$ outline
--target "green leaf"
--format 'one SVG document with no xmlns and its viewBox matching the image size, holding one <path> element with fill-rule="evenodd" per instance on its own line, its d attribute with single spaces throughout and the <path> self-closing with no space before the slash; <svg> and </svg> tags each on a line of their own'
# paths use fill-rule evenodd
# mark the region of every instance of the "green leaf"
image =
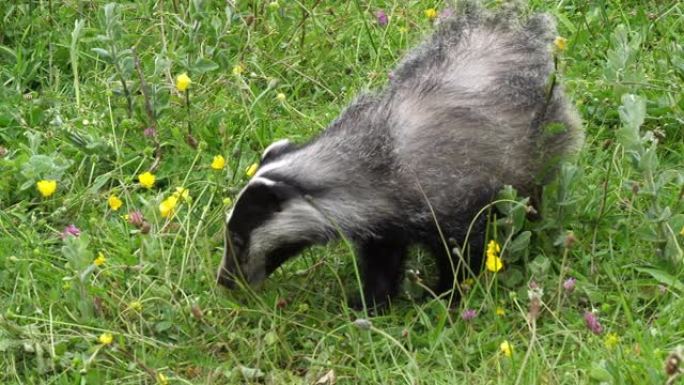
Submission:
<svg viewBox="0 0 684 385">
<path fill-rule="evenodd" d="M 507 185 L 502 188 L 502 190 L 498 193 L 497 200 L 506 200 L 517 201 L 517 192 L 511 185 Z M 511 202 L 500 202 L 495 204 L 498 211 L 507 216 L 509 215 L 515 204 Z"/>
<path fill-rule="evenodd" d="M 106 50 L 102 48 L 96 47 L 95 48 L 91 48 L 92 51 L 96 53 L 108 62 L 111 61 L 112 57 L 112 56 L 109 51 Z"/>
<path fill-rule="evenodd" d="M 517 254 L 527 249 L 529 245 L 531 236 L 531 231 L 523 231 L 515 237 L 515 239 L 509 244 L 507 248 L 508 252 L 513 254 Z"/>
<path fill-rule="evenodd" d="M 247 380 L 255 380 L 264 377 L 264 372 L 257 368 L 251 368 L 240 365 L 239 367 L 239 371 L 244 379 Z"/>
<path fill-rule="evenodd" d="M 15 61 L 17 57 L 17 55 L 16 51 L 15 51 L 9 47 L 2 45 L 0 45 L 0 53 L 4 53 L 3 52 L 8 56 L 12 57 Z"/>
<path fill-rule="evenodd" d="M 559 184 L 557 193 L 557 197 L 558 205 L 565 206 L 574 203 L 572 191 L 572 187 L 574 186 L 576 180 L 579 173 L 579 169 L 576 165 L 568 163 L 562 163 L 559 174 Z"/>
<path fill-rule="evenodd" d="M 7 352 L 11 350 L 17 349 L 23 345 L 23 341 L 15 339 L 11 339 L 0 335 L 0 352 Z"/>
<path fill-rule="evenodd" d="M 651 275 L 653 278 L 662 284 L 676 289 L 679 291 L 684 292 L 684 282 L 664 271 L 657 269 L 653 268 L 639 267 L 634 267 L 635 270 L 639 272 Z"/>
<path fill-rule="evenodd" d="M 668 220 L 672 217 L 672 213 L 670 207 L 669 209 L 669 206 L 662 209 L 662 210 L 659 214 L 656 220 L 656 222 L 664 222 Z"/>
<path fill-rule="evenodd" d="M 676 238 L 668 237 L 667 240 L 664 252 L 666 258 L 675 263 L 681 265 L 684 260 L 684 251 L 679 243 Z"/>
<path fill-rule="evenodd" d="M 270 331 L 265 334 L 264 339 L 266 345 L 271 346 L 277 343 L 278 341 L 278 335 L 274 331 Z"/>
<path fill-rule="evenodd" d="M 522 271 L 518 267 L 514 266 L 509 266 L 503 271 L 497 273 L 497 277 L 500 283 L 509 288 L 516 288 L 520 286 L 524 281 L 524 275 Z M 505 261 L 508 262 L 508 260 Z"/>
<path fill-rule="evenodd" d="M 157 333 L 161 333 L 169 329 L 173 326 L 173 323 L 170 321 L 160 321 L 162 322 L 158 322 L 155 326 L 155 329 Z"/>
<path fill-rule="evenodd" d="M 571 35 L 575 34 L 576 30 L 576 28 L 574 24 L 570 21 L 566 15 L 562 13 L 557 13 L 556 16 L 559 22 L 569 31 Z"/>
<path fill-rule="evenodd" d="M 529 268 L 533 275 L 534 276 L 540 278 L 545 276 L 550 269 L 551 265 L 550 259 L 544 256 L 540 255 L 533 260 L 529 265 Z"/>
<path fill-rule="evenodd" d="M 599 381 L 613 383 L 613 378 L 609 371 L 605 368 L 605 364 L 597 363 L 592 363 L 592 366 L 589 372 L 589 376 L 593 379 Z"/>
<path fill-rule="evenodd" d="M 622 104 L 619 108 L 619 113 L 623 126 L 626 130 L 624 134 L 628 135 L 620 139 L 627 140 L 627 143 L 622 143 L 627 147 L 632 144 L 631 141 L 639 141 L 639 129 L 644 122 L 646 115 L 646 104 L 644 99 L 639 96 L 631 94 L 626 94 L 621 97 Z"/>
<path fill-rule="evenodd" d="M 656 145 L 654 141 L 651 146 L 643 153 L 639 160 L 639 169 L 643 171 L 655 171 L 659 164 L 658 159 L 656 152 Z"/>
<path fill-rule="evenodd" d="M 681 171 L 669 169 L 664 171 L 659 174 L 656 183 L 656 188 L 659 189 L 665 186 L 671 182 L 676 179 L 678 184 L 682 184 L 682 179 L 684 179 L 684 173 L 680 172 Z"/>
<path fill-rule="evenodd" d="M 167 57 L 160 55 L 162 54 L 158 54 L 155 56 L 154 65 L 154 74 L 156 75 L 160 75 L 164 73 L 170 69 L 171 67 L 171 61 L 166 58 Z"/>
<path fill-rule="evenodd" d="M 110 179 L 110 175 L 108 174 L 103 174 L 96 177 L 93 183 L 90 187 L 89 190 L 91 194 L 96 194 Z"/>
<path fill-rule="evenodd" d="M 69 236 L 64 239 L 64 244 L 61 249 L 62 254 L 69 263 L 73 270 L 79 272 L 83 271 L 90 266 L 91 258 L 91 253 L 88 251 L 89 241 L 88 235 L 82 234 L 79 236 Z"/>
<path fill-rule="evenodd" d="M 208 59 L 200 58 L 194 64 L 192 68 L 192 72 L 199 74 L 203 74 L 209 72 L 217 70 L 220 66 L 218 64 Z"/>
<path fill-rule="evenodd" d="M 103 10 L 105 18 L 105 22 L 107 29 L 111 29 L 114 27 L 118 20 L 117 4 L 112 2 L 107 4 L 103 7 Z"/>
</svg>

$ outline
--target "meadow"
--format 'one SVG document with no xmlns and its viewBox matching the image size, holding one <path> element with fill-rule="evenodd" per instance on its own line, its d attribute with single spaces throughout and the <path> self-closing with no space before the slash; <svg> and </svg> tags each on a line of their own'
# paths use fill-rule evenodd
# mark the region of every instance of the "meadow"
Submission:
<svg viewBox="0 0 684 385">
<path fill-rule="evenodd" d="M 302 142 L 324 129 L 359 91 L 383 87 L 394 64 L 437 25 L 449 6 L 439 1 L 222 1 L 217 0 L 108 2 L 99 0 L 38 0 L 0 2 L 0 384 L 586 384 L 684 384 L 684 83 L 684 4 L 678 1 L 642 0 L 531 0 L 529 11 L 547 11 L 558 19 L 557 73 L 584 119 L 587 140 L 577 157 L 564 164 L 557 179 L 545 189 L 541 221 L 525 220 L 526 199 L 509 189 L 502 191 L 496 215 L 492 210 L 490 236 L 505 267 L 461 281 L 462 300 L 456 304 L 422 298 L 434 270 L 429 257 L 418 250 L 410 261 L 402 296 L 378 316 L 350 309 L 346 301 L 359 293 L 353 252 L 344 244 L 313 248 L 285 265 L 259 289 L 228 291 L 215 285 L 215 274 L 223 253 L 224 217 L 266 146 L 283 137 Z"/>
</svg>

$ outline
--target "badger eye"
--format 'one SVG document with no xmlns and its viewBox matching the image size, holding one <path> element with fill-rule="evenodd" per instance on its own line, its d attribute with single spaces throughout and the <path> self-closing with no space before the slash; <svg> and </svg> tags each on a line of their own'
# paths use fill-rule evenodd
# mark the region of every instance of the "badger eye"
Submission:
<svg viewBox="0 0 684 385">
<path fill-rule="evenodd" d="M 233 235 L 231 238 L 232 245 L 236 248 L 241 248 L 244 246 L 244 242 L 241 237 L 237 236 L 238 235 Z"/>
</svg>

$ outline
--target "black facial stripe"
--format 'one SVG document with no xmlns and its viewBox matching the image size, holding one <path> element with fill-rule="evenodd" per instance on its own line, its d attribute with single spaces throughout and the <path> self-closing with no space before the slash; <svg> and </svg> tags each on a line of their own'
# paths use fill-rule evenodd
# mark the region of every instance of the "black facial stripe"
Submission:
<svg viewBox="0 0 684 385">
<path fill-rule="evenodd" d="M 286 261 L 292 257 L 298 254 L 305 248 L 309 246 L 309 242 L 302 241 L 284 245 L 271 252 L 266 258 L 266 266 L 265 264 L 266 275 L 269 275 Z"/>
<path fill-rule="evenodd" d="M 274 194 L 269 191 L 269 186 L 261 184 L 255 184 L 247 187 L 235 204 L 231 217 L 228 223 L 228 228 L 232 234 L 240 239 L 242 246 L 249 244 L 250 234 L 257 228 L 261 226 L 273 216 L 280 208 L 280 203 Z"/>
<path fill-rule="evenodd" d="M 282 209 L 288 200 L 304 195 L 302 190 L 298 187 L 285 181 L 273 179 L 269 176 L 263 176 L 264 179 L 271 181 L 267 183 L 257 181 L 251 183 L 241 195 L 236 203 L 228 223 L 228 228 L 234 237 L 240 238 L 243 248 L 250 243 L 250 236 L 254 230 L 262 226 Z"/>
</svg>

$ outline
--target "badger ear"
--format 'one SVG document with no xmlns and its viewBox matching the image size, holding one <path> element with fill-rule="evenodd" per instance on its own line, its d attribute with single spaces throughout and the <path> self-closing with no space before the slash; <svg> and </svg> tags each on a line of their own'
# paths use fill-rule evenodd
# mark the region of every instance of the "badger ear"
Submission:
<svg viewBox="0 0 684 385">
<path fill-rule="evenodd" d="M 266 148 L 262 154 L 260 163 L 262 164 L 292 150 L 295 146 L 287 139 L 282 139 L 273 143 Z"/>
<path fill-rule="evenodd" d="M 247 196 L 252 205 L 263 208 L 267 208 L 273 211 L 281 211 L 283 204 L 299 194 L 298 189 L 285 182 L 273 180 L 261 177 L 257 177 L 251 181 L 243 194 L 243 198 Z"/>
</svg>

